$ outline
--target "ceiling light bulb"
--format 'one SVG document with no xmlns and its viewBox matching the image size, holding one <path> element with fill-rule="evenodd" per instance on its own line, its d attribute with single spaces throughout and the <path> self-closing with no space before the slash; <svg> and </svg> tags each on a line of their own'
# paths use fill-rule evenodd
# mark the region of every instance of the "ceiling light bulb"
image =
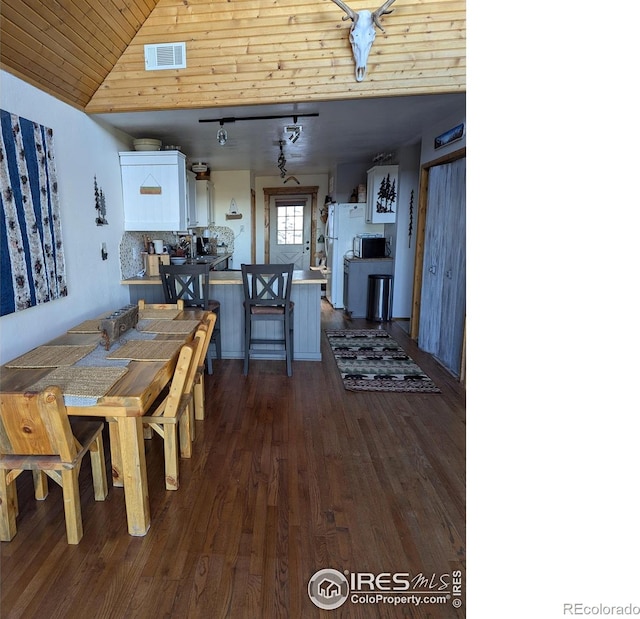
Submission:
<svg viewBox="0 0 640 619">
<path fill-rule="evenodd" d="M 227 141 L 228 137 L 226 130 L 221 126 L 217 133 L 217 140 L 220 145 L 224 145 Z"/>
</svg>

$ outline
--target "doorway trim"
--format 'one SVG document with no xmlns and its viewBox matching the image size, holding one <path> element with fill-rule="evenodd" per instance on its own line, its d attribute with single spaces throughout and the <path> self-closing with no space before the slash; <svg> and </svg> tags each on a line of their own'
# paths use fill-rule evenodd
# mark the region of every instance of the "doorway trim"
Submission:
<svg viewBox="0 0 640 619">
<path fill-rule="evenodd" d="M 319 186 L 299 186 L 295 187 L 267 187 L 263 188 L 264 196 L 264 224 L 265 228 L 264 245 L 264 259 L 265 263 L 269 263 L 270 259 L 270 248 L 269 244 L 270 232 L 270 201 L 273 196 L 308 195 L 311 197 L 311 213 L 310 266 L 314 266 L 315 255 L 316 251 L 317 217 L 317 197 Z"/>
</svg>

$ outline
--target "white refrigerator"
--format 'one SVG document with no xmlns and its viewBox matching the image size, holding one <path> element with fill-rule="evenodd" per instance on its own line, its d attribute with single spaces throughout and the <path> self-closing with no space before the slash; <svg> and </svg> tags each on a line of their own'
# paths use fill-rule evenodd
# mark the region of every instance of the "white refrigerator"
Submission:
<svg viewBox="0 0 640 619">
<path fill-rule="evenodd" d="M 370 224 L 365 222 L 365 214 L 366 204 L 362 203 L 329 204 L 325 236 L 325 248 L 327 259 L 327 274 L 326 297 L 335 309 L 343 309 L 344 257 L 353 257 L 353 238 L 358 234 L 384 234 L 384 224 Z"/>
</svg>

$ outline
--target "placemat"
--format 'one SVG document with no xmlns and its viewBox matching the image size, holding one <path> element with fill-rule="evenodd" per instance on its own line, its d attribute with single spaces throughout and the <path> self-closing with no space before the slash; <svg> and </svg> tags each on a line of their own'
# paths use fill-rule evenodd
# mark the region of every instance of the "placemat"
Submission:
<svg viewBox="0 0 640 619">
<path fill-rule="evenodd" d="M 61 346 L 41 346 L 21 356 L 6 364 L 6 367 L 13 368 L 39 368 L 68 366 L 72 365 L 95 349 L 95 345 L 77 345 Z"/>
<path fill-rule="evenodd" d="M 150 309 L 144 309 L 139 312 L 139 320 L 155 319 L 173 320 L 180 314 L 180 310 L 168 309 L 162 309 L 152 308 Z"/>
<path fill-rule="evenodd" d="M 159 333 L 173 333 L 186 334 L 190 333 L 196 329 L 201 322 L 197 320 L 153 320 L 148 324 L 143 326 L 140 330 L 144 332 Z"/>
<path fill-rule="evenodd" d="M 109 316 L 112 312 L 108 312 L 102 314 L 96 318 L 87 320 L 73 327 L 66 332 L 69 333 L 95 333 L 96 331 L 100 331 L 100 322 L 102 318 Z"/>
<path fill-rule="evenodd" d="M 140 361 L 163 361 L 171 359 L 177 352 L 180 348 L 183 342 L 174 340 L 139 340 L 127 342 L 116 350 L 106 355 L 106 359 L 126 359 Z"/>
<path fill-rule="evenodd" d="M 95 367 L 99 366 L 108 367 L 126 366 L 131 359 L 111 359 L 107 358 L 108 354 L 116 351 L 130 341 L 152 340 L 158 336 L 152 333 L 144 333 L 140 332 L 135 329 L 129 329 L 126 333 L 112 343 L 108 352 L 103 345 L 99 345 L 90 353 L 75 364 L 77 366 L 91 366 Z M 185 336 L 181 336 L 183 342 Z"/>
<path fill-rule="evenodd" d="M 100 320 L 93 319 L 91 320 L 87 320 L 72 328 L 67 331 L 67 333 L 78 333 L 82 334 L 87 333 L 94 333 L 100 331 Z"/>
<path fill-rule="evenodd" d="M 128 367 L 76 367 L 61 367 L 55 369 L 30 388 L 35 391 L 39 391 L 51 385 L 58 385 L 63 393 L 66 405 L 87 406 L 95 404 L 99 398 L 105 395 L 118 380 L 128 372 Z"/>
</svg>

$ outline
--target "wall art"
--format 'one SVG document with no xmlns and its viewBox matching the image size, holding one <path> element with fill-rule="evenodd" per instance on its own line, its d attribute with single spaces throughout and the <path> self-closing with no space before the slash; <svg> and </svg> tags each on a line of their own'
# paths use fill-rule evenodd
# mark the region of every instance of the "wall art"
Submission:
<svg viewBox="0 0 640 619">
<path fill-rule="evenodd" d="M 434 148 L 437 149 L 441 148 L 449 144 L 457 141 L 461 139 L 465 134 L 465 125 L 466 124 L 462 123 L 435 138 L 434 143 Z"/>
<path fill-rule="evenodd" d="M 8 314 L 59 298 L 68 296 L 61 228 L 57 176 L 54 154 L 53 131 L 49 128 L 0 109 L 1 143 L 0 152 L 0 315 Z"/>
<path fill-rule="evenodd" d="M 102 188 L 98 188 L 97 179 L 94 174 L 94 189 L 95 203 L 96 217 L 95 221 L 97 226 L 108 225 L 108 222 L 106 218 L 106 200 Z"/>
</svg>

